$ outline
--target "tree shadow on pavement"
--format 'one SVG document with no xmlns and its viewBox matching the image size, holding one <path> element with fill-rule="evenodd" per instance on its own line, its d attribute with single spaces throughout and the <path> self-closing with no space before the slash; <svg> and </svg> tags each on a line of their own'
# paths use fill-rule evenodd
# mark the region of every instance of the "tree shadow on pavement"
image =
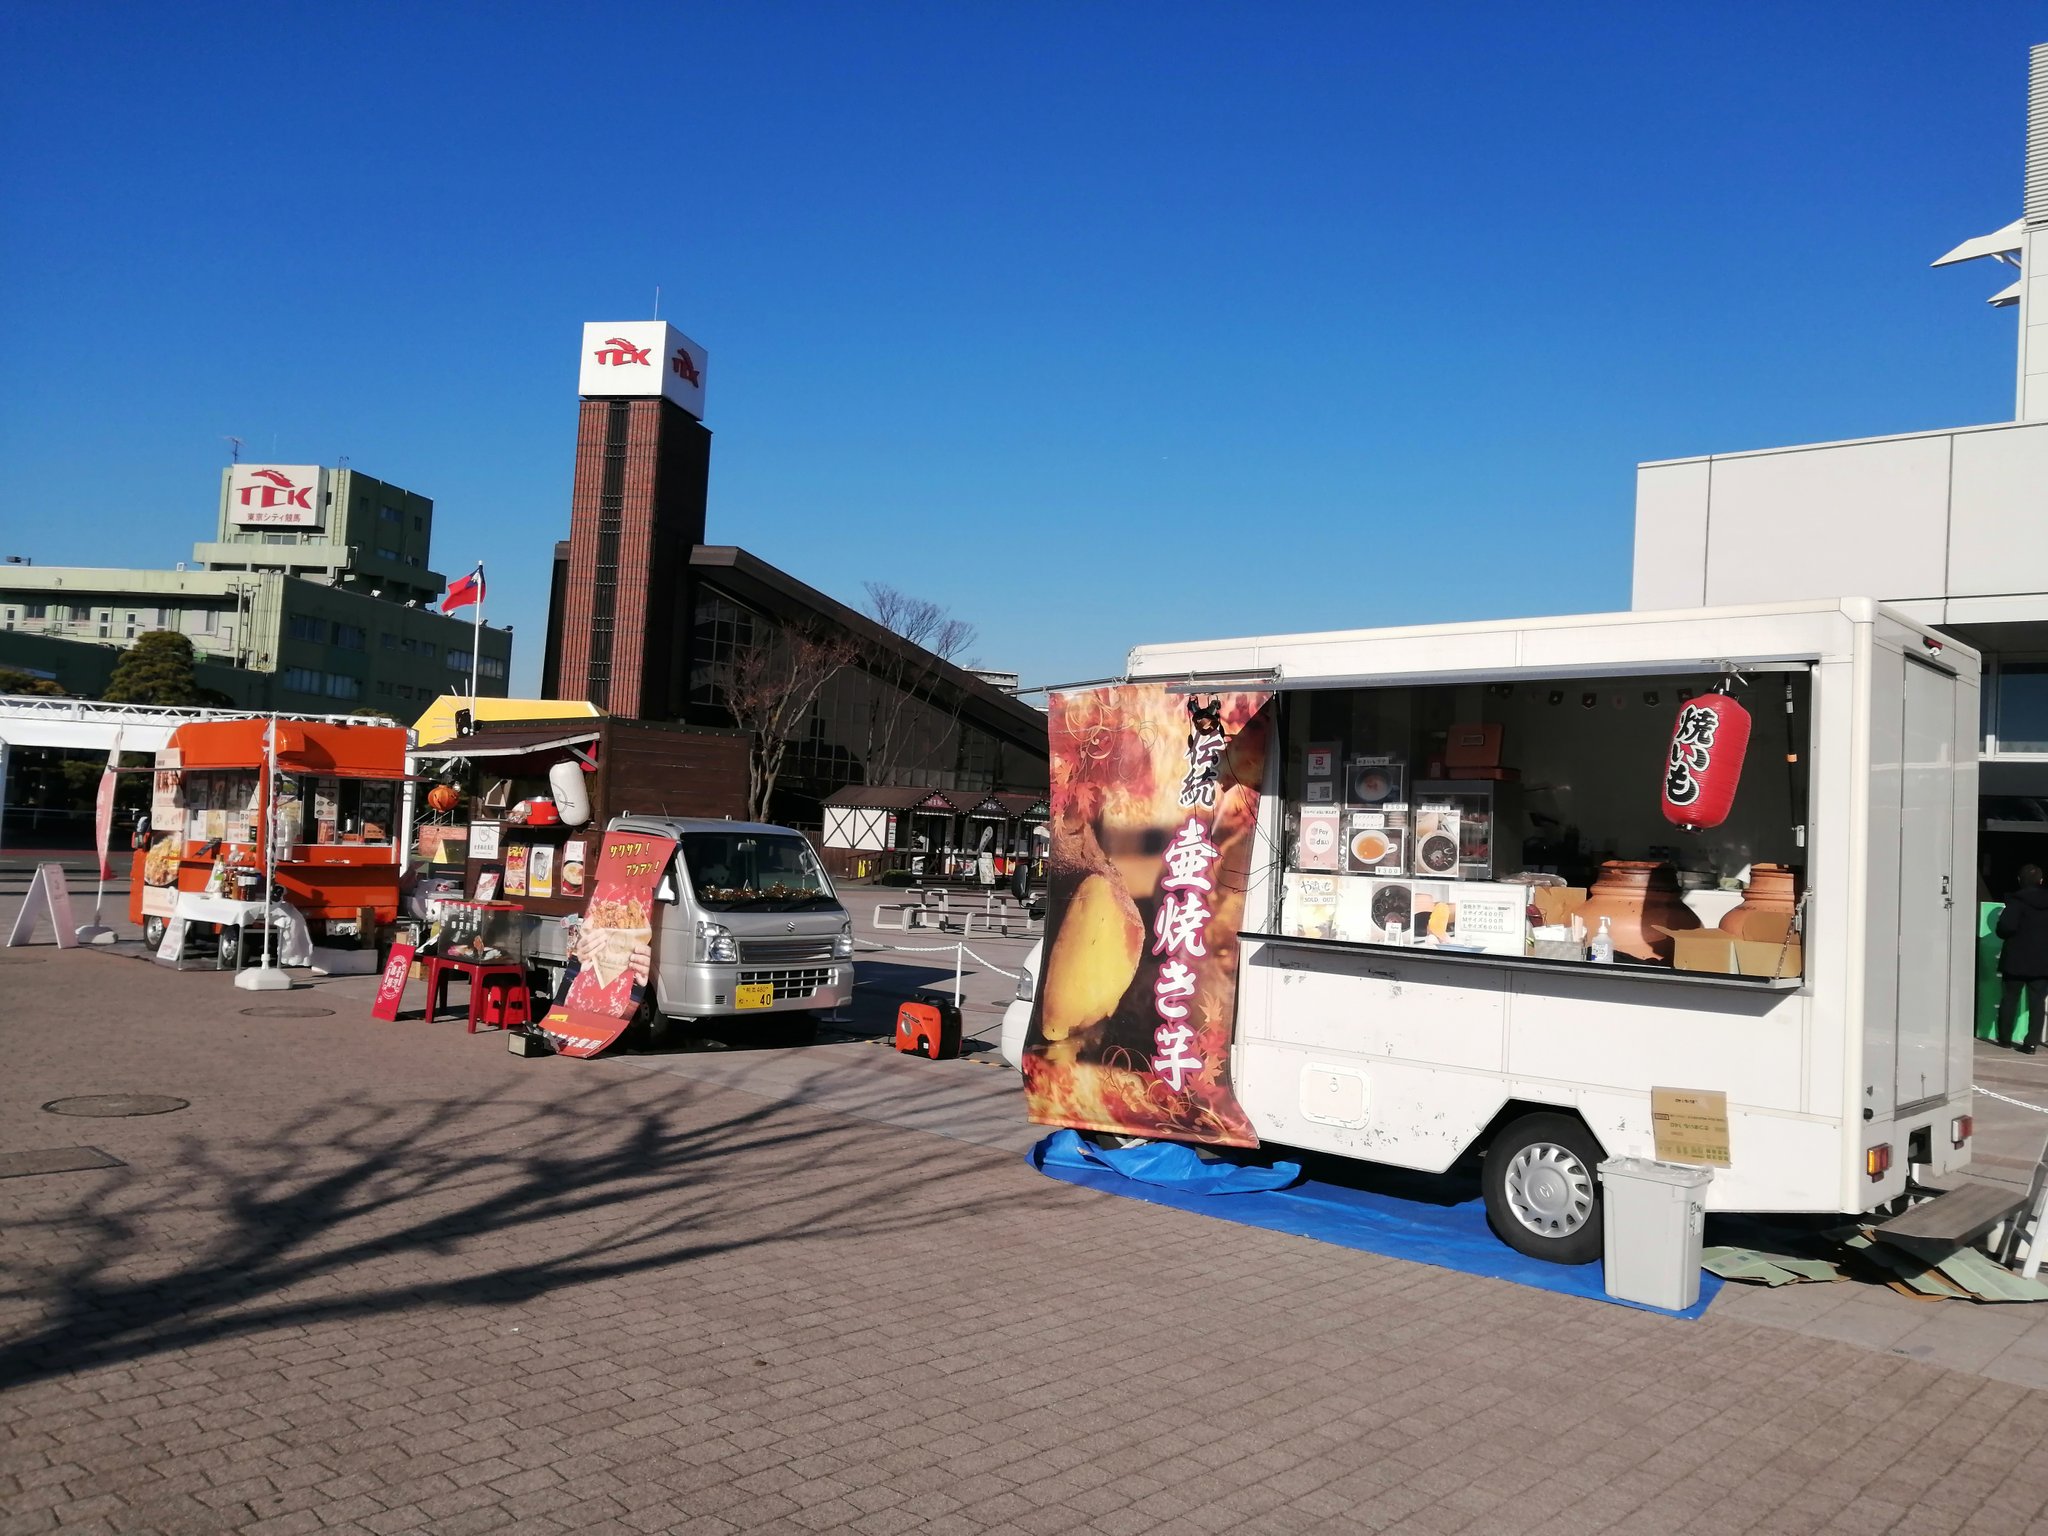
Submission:
<svg viewBox="0 0 2048 1536">
<path fill-rule="evenodd" d="M 225 1143 L 183 1137 L 163 1173 L 112 1172 L 39 1243 L 11 1242 L 0 1263 L 9 1312 L 43 1314 L 0 1342 L 0 1385 L 133 1360 L 227 1339 L 437 1305 L 516 1304 L 593 1282 L 676 1266 L 737 1249 L 871 1237 L 917 1228 L 993 1207 L 996 1201 L 952 1194 L 947 1185 L 977 1170 L 921 1166 L 917 1180 L 879 1179 L 870 1126 L 750 1097 L 744 1110 L 711 1115 L 701 1092 L 664 1078 L 658 1087 L 609 1079 L 547 1104 L 478 1097 L 379 1103 L 355 1096 L 308 1109 L 261 1142 Z"/>
</svg>

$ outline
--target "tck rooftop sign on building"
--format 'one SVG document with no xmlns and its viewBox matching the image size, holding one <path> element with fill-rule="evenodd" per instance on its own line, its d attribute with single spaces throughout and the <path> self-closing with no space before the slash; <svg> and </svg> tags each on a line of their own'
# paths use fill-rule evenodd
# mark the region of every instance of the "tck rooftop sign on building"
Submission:
<svg viewBox="0 0 2048 1536">
<path fill-rule="evenodd" d="M 236 464 L 230 471 L 227 499 L 229 521 L 240 526 L 259 526 L 320 528 L 323 524 L 326 489 L 326 471 L 318 466 Z"/>
<path fill-rule="evenodd" d="M 664 321 L 649 320 L 621 322 L 591 322 L 584 324 L 578 390 L 583 397 L 664 396 L 694 417 L 702 419 L 706 351 Z"/>
</svg>

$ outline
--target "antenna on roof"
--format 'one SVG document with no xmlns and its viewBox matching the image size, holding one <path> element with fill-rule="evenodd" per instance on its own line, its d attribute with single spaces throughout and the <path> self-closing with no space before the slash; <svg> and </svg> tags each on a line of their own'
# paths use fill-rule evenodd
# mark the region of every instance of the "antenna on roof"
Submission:
<svg viewBox="0 0 2048 1536">
<path fill-rule="evenodd" d="M 660 285 L 655 285 L 655 293 L 653 319 L 659 320 L 660 295 L 661 293 Z"/>
<path fill-rule="evenodd" d="M 231 464 L 238 464 L 243 441 L 240 437 L 229 435 L 224 437 L 225 441 L 229 442 L 231 446 Z"/>
</svg>

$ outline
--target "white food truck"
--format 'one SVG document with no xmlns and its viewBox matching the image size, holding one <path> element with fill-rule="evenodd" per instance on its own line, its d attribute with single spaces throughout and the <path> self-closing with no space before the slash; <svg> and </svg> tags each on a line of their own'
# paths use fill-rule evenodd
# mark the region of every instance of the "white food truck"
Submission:
<svg viewBox="0 0 2048 1536">
<path fill-rule="evenodd" d="M 1277 714 L 1245 896 L 1230 1078 L 1261 1141 L 1435 1172 L 1479 1152 L 1490 1220 L 1504 1241 L 1565 1263 L 1598 1256 L 1602 1157 L 1654 1157 L 1653 1089 L 1724 1104 L 1726 1157 L 1707 1193 L 1712 1210 L 1858 1213 L 1903 1195 L 1910 1175 L 1940 1175 L 1968 1162 L 1978 657 L 1966 647 L 1868 599 L 1152 644 L 1131 651 L 1127 676 L 1198 696 L 1204 688 L 1272 690 Z M 1688 833 L 1665 820 L 1659 794 L 1678 710 L 1729 681 L 1755 722 L 1733 811 L 1718 828 Z M 1538 902 L 1649 867 L 1661 871 L 1666 928 L 1697 928 L 1673 962 L 1678 935 L 1644 927 L 1658 952 L 1599 965 L 1549 925 L 1522 929 L 1512 892 Z M 1758 955 L 1717 937 L 1747 871 L 1791 870 L 1800 894 L 1793 931 Z"/>
</svg>

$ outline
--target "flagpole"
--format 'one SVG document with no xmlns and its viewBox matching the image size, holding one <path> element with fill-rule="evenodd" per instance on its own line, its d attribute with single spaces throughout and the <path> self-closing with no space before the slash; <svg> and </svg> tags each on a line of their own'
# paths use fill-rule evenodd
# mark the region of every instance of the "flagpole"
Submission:
<svg viewBox="0 0 2048 1536">
<path fill-rule="evenodd" d="M 266 780 L 263 801 L 263 843 L 265 858 L 264 912 L 263 930 L 264 938 L 261 966 L 265 971 L 272 970 L 273 925 L 271 918 L 274 881 L 276 817 L 275 811 L 277 758 L 277 720 L 273 714 L 267 735 Z"/>
<path fill-rule="evenodd" d="M 485 594 L 485 588 L 483 574 L 484 568 L 481 561 L 475 570 L 478 587 L 473 622 L 472 670 L 470 696 L 473 715 L 477 699 L 483 602 Z"/>
<path fill-rule="evenodd" d="M 114 792 L 121 748 L 122 731 L 117 725 L 100 784 L 96 790 L 95 827 L 98 878 L 92 923 L 76 929 L 76 938 L 82 942 L 97 944 L 114 942 L 115 934 L 103 924 L 103 904 L 109 865 L 109 852 Z"/>
<path fill-rule="evenodd" d="M 260 819 L 265 875 L 262 909 L 263 949 L 259 967 L 240 970 L 235 979 L 235 987 L 246 990 L 285 990 L 293 987 L 292 979 L 273 968 L 272 960 L 276 817 L 275 812 L 275 790 L 278 720 L 273 713 L 267 731 L 262 795 L 260 802 Z"/>
</svg>

